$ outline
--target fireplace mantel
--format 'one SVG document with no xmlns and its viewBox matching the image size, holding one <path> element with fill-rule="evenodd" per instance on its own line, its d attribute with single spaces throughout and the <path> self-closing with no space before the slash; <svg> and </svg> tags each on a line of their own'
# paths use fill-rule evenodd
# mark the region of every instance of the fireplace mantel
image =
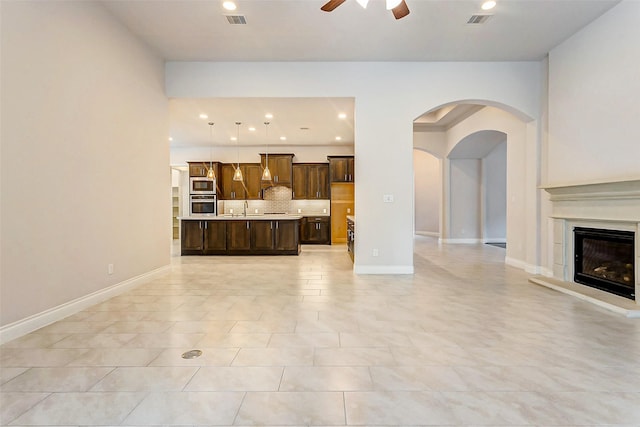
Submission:
<svg viewBox="0 0 640 427">
<path fill-rule="evenodd" d="M 550 201 L 568 201 L 591 200 L 617 200 L 640 199 L 640 179 L 636 180 L 632 180 L 605 182 L 600 182 L 564 185 L 550 185 L 539 187 L 550 193 Z"/>
<path fill-rule="evenodd" d="M 540 187 L 548 193 L 552 208 L 549 220 L 549 229 L 552 234 L 550 241 L 549 252 L 552 256 L 552 269 L 548 275 L 552 276 L 556 285 L 560 282 L 566 283 L 568 288 L 575 290 L 585 286 L 577 284 L 573 281 L 574 268 L 573 264 L 574 256 L 573 227 L 581 227 L 600 228 L 616 230 L 628 230 L 635 232 L 635 280 L 636 296 L 640 292 L 640 178 L 616 181 L 583 183 L 560 185 L 545 185 Z M 640 300 L 636 299 L 635 303 L 637 307 Z"/>
</svg>

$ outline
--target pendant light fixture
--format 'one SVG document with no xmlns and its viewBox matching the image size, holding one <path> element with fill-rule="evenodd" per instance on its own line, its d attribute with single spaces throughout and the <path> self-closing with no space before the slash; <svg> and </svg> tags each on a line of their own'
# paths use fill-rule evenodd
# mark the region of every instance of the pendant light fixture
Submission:
<svg viewBox="0 0 640 427">
<path fill-rule="evenodd" d="M 236 181 L 243 181 L 243 177 L 242 172 L 240 169 L 239 162 L 239 131 L 241 123 L 242 122 L 234 122 L 237 126 L 237 135 L 236 139 L 237 149 L 237 165 L 234 173 L 233 180 Z"/>
<path fill-rule="evenodd" d="M 213 144 L 214 146 L 213 137 L 213 128 L 214 122 L 209 122 L 211 143 L 212 143 L 210 150 L 210 158 L 209 167 L 207 171 L 207 178 L 211 179 L 215 179 L 216 178 L 214 170 L 212 165 L 213 159 Z"/>
<path fill-rule="evenodd" d="M 271 181 L 272 179 L 271 173 L 269 169 L 268 162 L 268 151 L 269 147 L 268 138 L 268 128 L 269 122 L 264 122 L 265 126 L 265 132 L 266 148 L 265 161 L 265 165 L 262 176 L 262 181 Z"/>
</svg>

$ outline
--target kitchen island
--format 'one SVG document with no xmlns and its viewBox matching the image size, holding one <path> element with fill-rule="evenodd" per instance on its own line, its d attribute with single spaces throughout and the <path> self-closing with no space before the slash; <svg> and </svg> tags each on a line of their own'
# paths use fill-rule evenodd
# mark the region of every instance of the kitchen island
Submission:
<svg viewBox="0 0 640 427">
<path fill-rule="evenodd" d="M 299 223 L 302 215 L 253 215 L 245 215 L 196 215 L 179 218 L 181 222 L 181 255 L 298 255 L 300 251 Z"/>
</svg>

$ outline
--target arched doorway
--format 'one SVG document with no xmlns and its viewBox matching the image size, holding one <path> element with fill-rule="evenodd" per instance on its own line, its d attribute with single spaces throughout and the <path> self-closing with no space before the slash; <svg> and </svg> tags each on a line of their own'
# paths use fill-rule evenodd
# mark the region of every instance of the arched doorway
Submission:
<svg viewBox="0 0 640 427">
<path fill-rule="evenodd" d="M 536 129 L 537 124 L 525 115 L 504 106 L 493 105 L 489 102 L 472 101 L 460 101 L 435 108 L 420 116 L 414 123 L 414 164 L 419 161 L 421 151 L 430 153 L 440 161 L 441 183 L 436 183 L 440 190 L 439 206 L 431 205 L 430 210 L 438 209 L 440 216 L 439 238 L 442 243 L 481 243 L 486 242 L 508 244 L 505 259 L 507 263 L 524 268 L 538 257 L 539 248 L 535 240 L 535 234 L 538 227 L 535 214 L 531 215 L 530 208 L 536 206 L 538 194 L 536 183 L 538 175 L 536 159 L 531 158 L 530 153 L 535 152 L 538 143 Z M 416 181 L 414 198 L 416 216 L 426 209 L 420 205 L 422 198 L 420 183 Z M 417 226 L 423 220 L 417 216 L 414 221 Z M 423 171 L 414 173 L 416 177 L 426 175 Z M 424 163 L 415 165 L 417 171 Z"/>
</svg>

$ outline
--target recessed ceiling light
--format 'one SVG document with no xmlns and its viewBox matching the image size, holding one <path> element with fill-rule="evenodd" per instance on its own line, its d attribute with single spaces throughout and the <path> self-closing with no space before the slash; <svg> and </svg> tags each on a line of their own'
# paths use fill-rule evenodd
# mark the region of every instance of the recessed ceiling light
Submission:
<svg viewBox="0 0 640 427">
<path fill-rule="evenodd" d="M 265 113 L 265 118 L 270 119 L 274 118 L 273 117 L 273 114 L 269 113 L 267 113 L 266 115 Z"/>
<path fill-rule="evenodd" d="M 173 141 L 173 138 L 171 137 L 168 138 L 169 141 Z"/>
<path fill-rule="evenodd" d="M 237 139 L 237 137 L 231 137 L 231 139 L 230 137 L 231 141 L 236 141 Z"/>
<path fill-rule="evenodd" d="M 224 1 L 223 4 L 223 9 L 231 11 L 236 10 L 237 6 L 236 6 L 235 2 L 231 1 Z"/>
<path fill-rule="evenodd" d="M 346 119 L 347 115 L 344 113 L 340 113 L 338 116 L 339 119 Z"/>
<path fill-rule="evenodd" d="M 483 3 L 481 7 L 484 10 L 489 10 L 495 7 L 496 5 L 496 1 L 492 0 L 488 0 Z"/>
<path fill-rule="evenodd" d="M 285 136 L 281 136 L 280 139 L 280 140 L 285 141 L 287 138 Z"/>
<path fill-rule="evenodd" d="M 336 136 L 335 139 L 336 141 L 340 141 L 342 138 L 340 136 Z"/>
<path fill-rule="evenodd" d="M 198 116 L 202 119 L 208 119 L 208 115 L 203 113 L 202 113 Z"/>
<path fill-rule="evenodd" d="M 252 132 L 256 130 L 256 128 L 254 127 L 249 127 L 249 129 L 248 130 Z"/>
</svg>

